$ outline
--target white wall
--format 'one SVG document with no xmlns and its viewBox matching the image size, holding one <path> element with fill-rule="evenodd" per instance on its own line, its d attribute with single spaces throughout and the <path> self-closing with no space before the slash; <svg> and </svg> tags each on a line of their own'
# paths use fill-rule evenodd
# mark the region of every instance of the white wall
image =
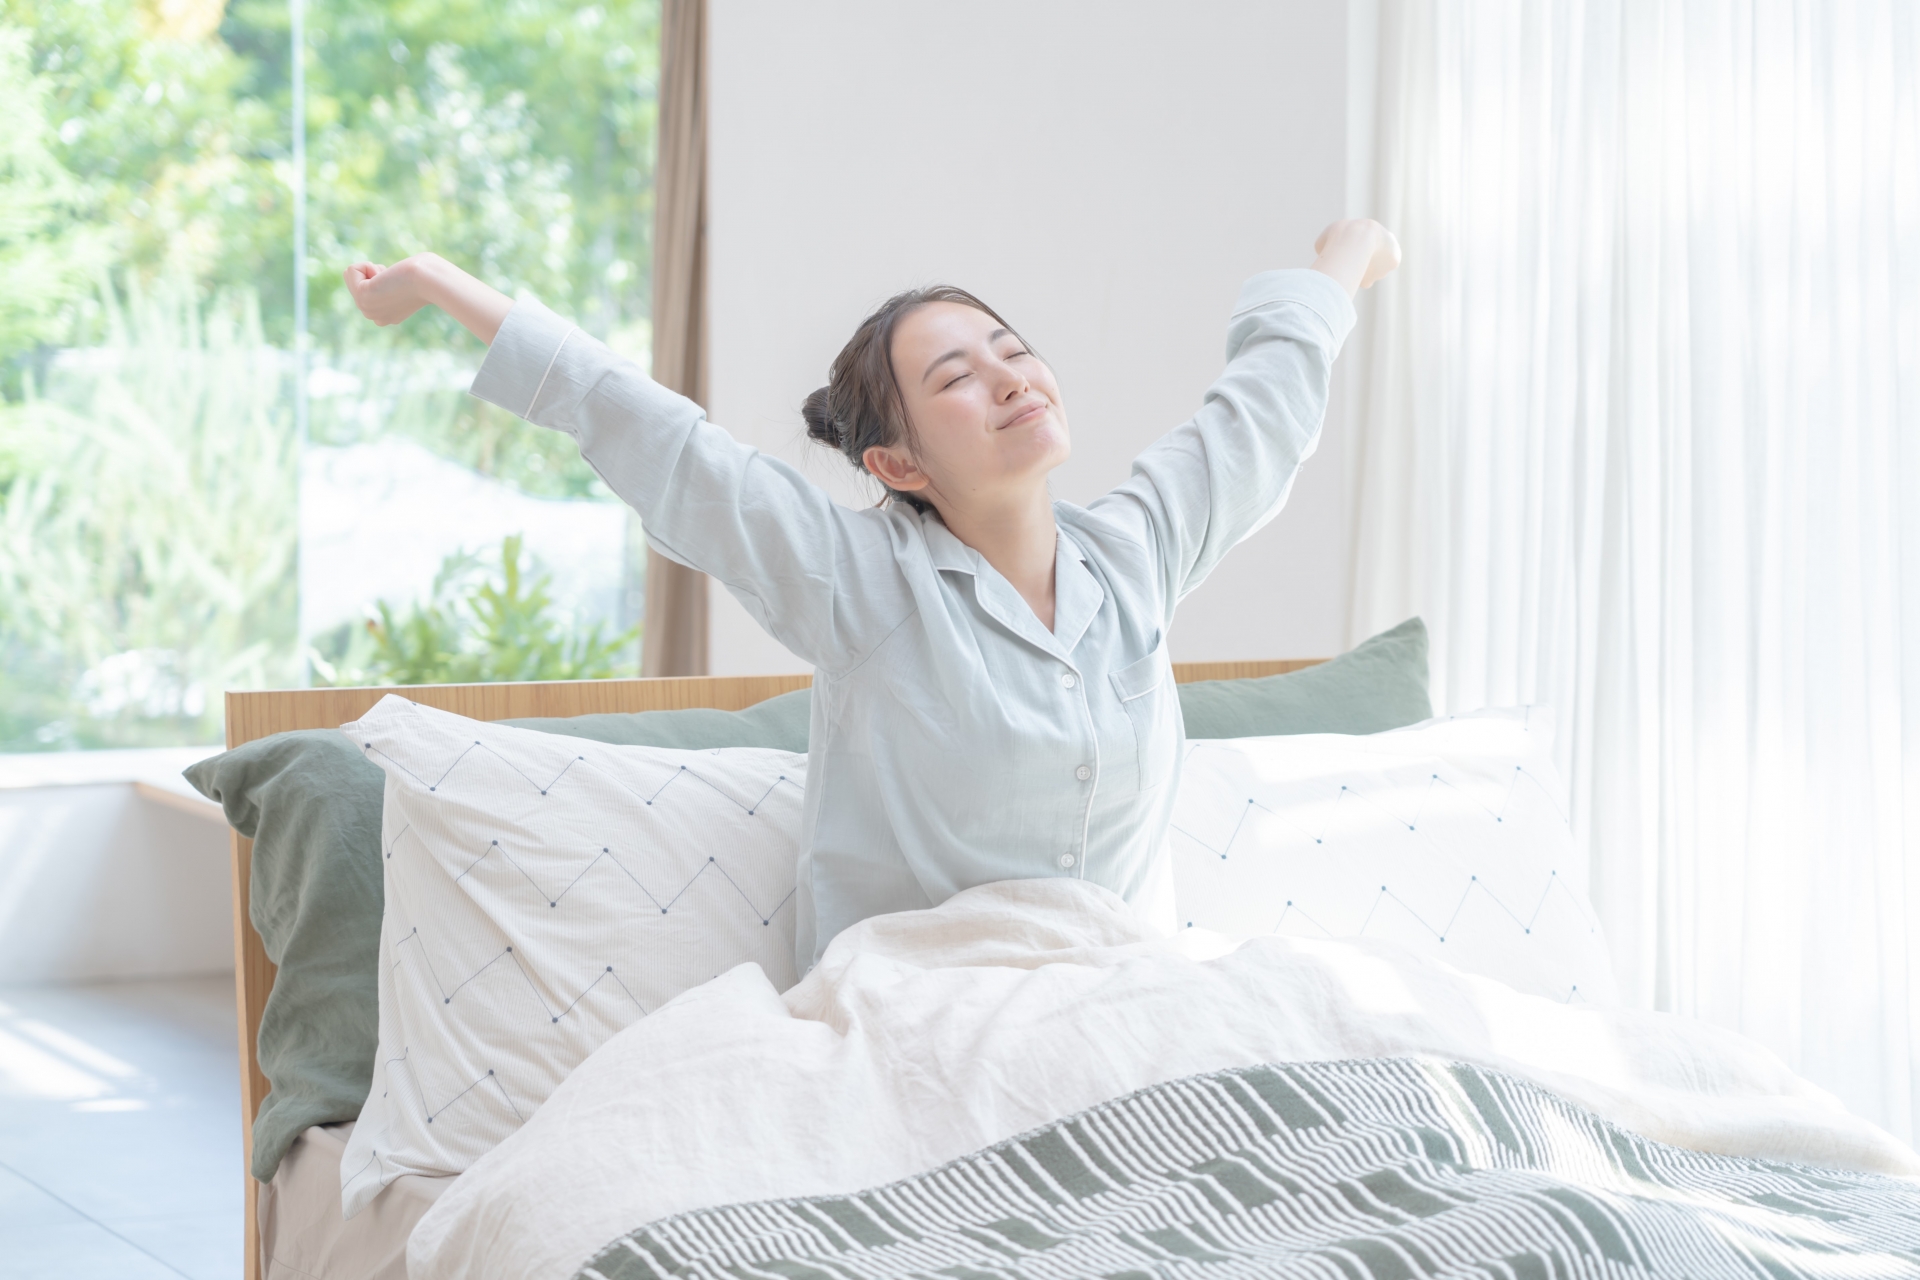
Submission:
<svg viewBox="0 0 1920 1280">
<path fill-rule="evenodd" d="M 1074 432 L 1075 456 L 1054 478 L 1057 496 L 1083 503 L 1124 479 L 1132 456 L 1191 413 L 1222 363 L 1225 323 L 1241 280 L 1259 269 L 1307 264 L 1315 234 L 1349 206 L 1350 29 L 1364 40 L 1366 19 L 1335 0 L 1254 0 L 1183 5 L 986 0 L 958 6 L 855 0 L 797 5 L 777 0 L 714 0 L 711 60 L 710 187 L 711 416 L 741 438 L 803 466 L 845 502 L 871 502 L 843 460 L 805 442 L 797 408 L 864 313 L 895 290 L 945 280 L 981 293 L 1056 366 Z M 1327 655 L 1345 647 L 1349 538 L 1339 380 L 1325 438 L 1283 513 L 1186 602 L 1170 636 L 1176 660 Z M 714 587 L 711 668 L 720 674 L 806 669 Z"/>
<path fill-rule="evenodd" d="M 218 808 L 192 795 L 177 772 L 207 749 L 164 749 L 0 758 L 0 984 L 126 980 L 231 972 L 234 958 L 229 833 Z"/>
</svg>

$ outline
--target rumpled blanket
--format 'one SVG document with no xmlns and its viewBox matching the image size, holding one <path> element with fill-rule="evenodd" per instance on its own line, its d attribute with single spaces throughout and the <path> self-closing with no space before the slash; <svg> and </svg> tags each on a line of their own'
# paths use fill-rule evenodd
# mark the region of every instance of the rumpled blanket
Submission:
<svg viewBox="0 0 1920 1280">
<path fill-rule="evenodd" d="M 1702 1152 L 1885 1174 L 1920 1176 L 1920 1158 L 1742 1036 L 1667 1014 L 1561 1005 L 1459 972 L 1385 943 L 1262 938 L 1241 942 L 1195 930 L 1159 937 L 1112 894 L 1081 881 L 1054 879 L 983 885 L 930 910 L 873 918 L 838 936 L 816 969 L 783 997 L 754 965 L 741 966 L 681 996 L 608 1042 L 572 1074 L 522 1129 L 473 1165 L 421 1220 L 408 1246 L 409 1274 L 427 1280 L 458 1276 L 573 1277 L 613 1246 L 677 1215 L 792 1197 L 841 1197 L 927 1174 L 1017 1137 L 1154 1086 L 1261 1065 L 1395 1059 L 1471 1066 L 1525 1083 L 1642 1138 Z"/>
</svg>

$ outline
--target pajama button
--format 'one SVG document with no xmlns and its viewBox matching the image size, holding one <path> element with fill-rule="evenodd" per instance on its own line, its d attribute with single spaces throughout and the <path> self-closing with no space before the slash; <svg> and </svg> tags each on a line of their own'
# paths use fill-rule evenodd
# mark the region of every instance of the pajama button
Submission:
<svg viewBox="0 0 1920 1280">
<path fill-rule="evenodd" d="M 1070 690 L 1076 687 L 1077 683 L 1077 678 L 1072 672 L 1061 675 L 1061 683 L 1064 688 Z"/>
<path fill-rule="evenodd" d="M 1081 765 L 1075 771 L 1075 777 L 1082 781 L 1086 781 L 1091 778 L 1092 772 L 1089 766 L 1085 765 Z"/>
<path fill-rule="evenodd" d="M 1075 865 L 1076 859 L 1074 854 L 1070 853 L 1063 853 L 1058 860 L 1059 866 L 1063 869 L 1070 869 Z"/>
</svg>

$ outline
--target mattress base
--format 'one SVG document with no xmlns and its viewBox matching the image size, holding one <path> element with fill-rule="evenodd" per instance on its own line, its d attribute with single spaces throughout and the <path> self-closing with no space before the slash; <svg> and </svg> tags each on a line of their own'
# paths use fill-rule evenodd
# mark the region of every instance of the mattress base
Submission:
<svg viewBox="0 0 1920 1280">
<path fill-rule="evenodd" d="M 301 1133 L 283 1159 L 272 1182 L 261 1188 L 258 1207 L 265 1280 L 406 1280 L 406 1245 L 416 1223 L 456 1178 L 404 1175 L 395 1180 L 366 1208 L 349 1221 L 342 1219 L 340 1164 L 354 1123 L 312 1127 Z"/>
</svg>

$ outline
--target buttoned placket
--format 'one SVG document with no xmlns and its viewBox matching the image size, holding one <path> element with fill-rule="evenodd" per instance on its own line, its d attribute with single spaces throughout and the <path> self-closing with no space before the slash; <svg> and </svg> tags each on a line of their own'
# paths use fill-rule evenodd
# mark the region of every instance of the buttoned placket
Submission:
<svg viewBox="0 0 1920 1280">
<path fill-rule="evenodd" d="M 1073 784 L 1083 789 L 1081 827 L 1074 847 L 1053 856 L 1054 870 L 1084 879 L 1091 819 L 1100 779 L 1099 736 L 1088 693 L 1089 683 L 1070 657 L 1106 598 L 1104 590 L 1088 571 L 1083 554 L 1063 529 L 1057 529 L 1056 566 L 1056 630 L 1047 630 L 1012 586 L 976 553 L 939 524 L 928 536 L 930 558 L 937 569 L 963 572 L 973 580 L 975 602 L 994 620 L 1041 653 L 1068 667 L 1058 678 L 1064 691 L 1078 700 L 1086 729 L 1087 753 L 1073 768 Z"/>
<path fill-rule="evenodd" d="M 1060 855 L 1056 860 L 1059 869 L 1084 880 L 1086 873 L 1085 855 L 1093 806 L 1098 787 L 1100 762 L 1098 732 L 1087 691 L 1088 685 L 1079 672 L 1070 665 L 1070 669 L 1061 675 L 1061 685 L 1078 703 L 1083 714 L 1091 762 L 1083 762 L 1075 769 L 1075 779 L 1084 789 L 1081 827 L 1076 847 Z"/>
</svg>

